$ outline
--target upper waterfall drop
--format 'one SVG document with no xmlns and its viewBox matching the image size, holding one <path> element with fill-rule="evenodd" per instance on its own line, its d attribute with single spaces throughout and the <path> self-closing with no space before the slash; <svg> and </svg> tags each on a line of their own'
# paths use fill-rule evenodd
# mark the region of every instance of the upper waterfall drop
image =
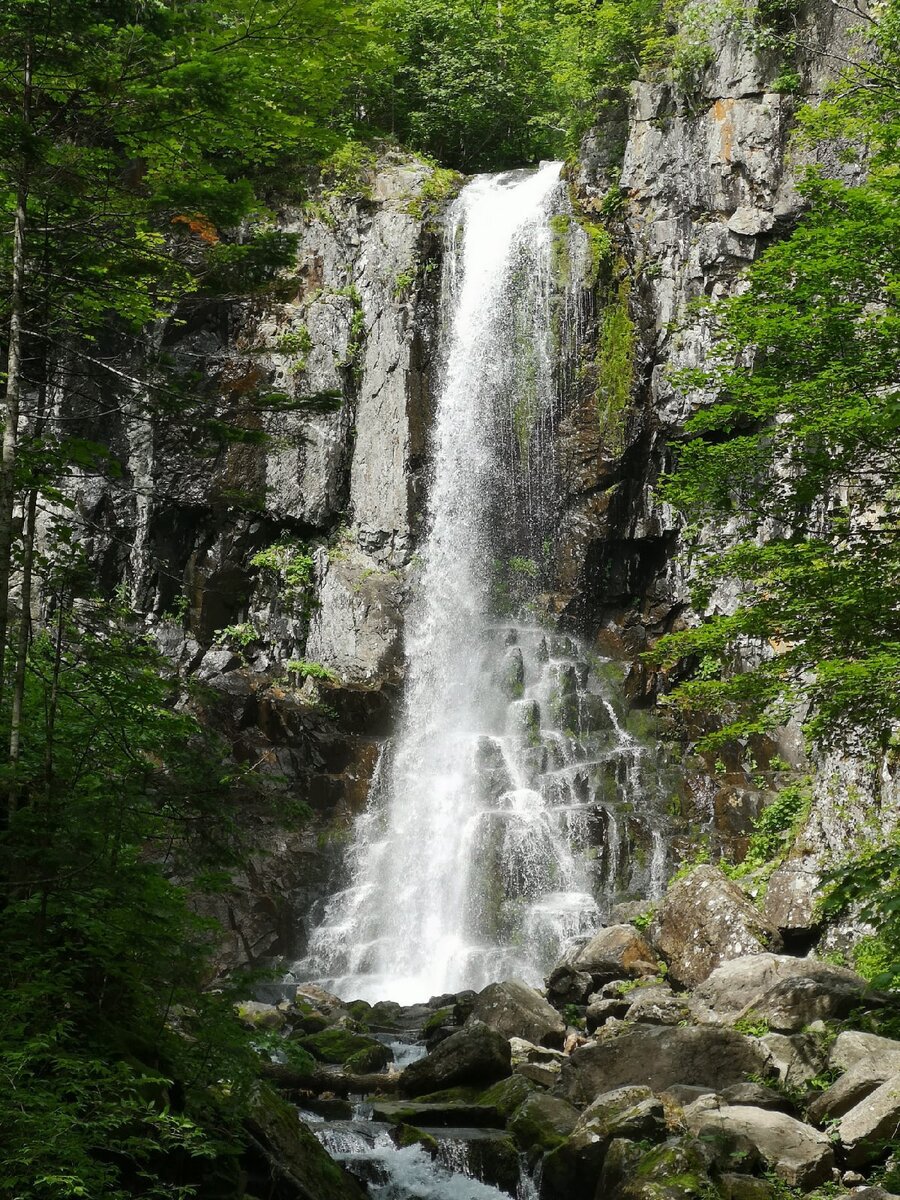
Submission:
<svg viewBox="0 0 900 1200">
<path fill-rule="evenodd" d="M 553 433 L 557 410 L 559 285 L 554 276 L 554 218 L 568 202 L 558 162 L 535 171 L 475 177 L 448 211 L 443 289 L 444 355 L 433 434 L 427 528 L 406 629 L 407 670 L 402 711 L 395 737 L 385 748 L 349 854 L 350 885 L 331 898 L 300 969 L 346 997 L 409 1003 L 516 974 L 535 984 L 565 939 L 595 926 L 600 916 L 596 896 L 622 876 L 622 846 L 630 837 L 614 801 L 633 786 L 645 751 L 623 728 L 591 665 L 572 641 L 523 618 L 509 589 L 540 574 L 540 547 L 552 544 L 555 478 Z M 645 890 L 662 881 L 662 838 L 656 829 L 643 867 Z M 602 853 L 592 858 L 588 849 L 601 843 Z"/>
</svg>

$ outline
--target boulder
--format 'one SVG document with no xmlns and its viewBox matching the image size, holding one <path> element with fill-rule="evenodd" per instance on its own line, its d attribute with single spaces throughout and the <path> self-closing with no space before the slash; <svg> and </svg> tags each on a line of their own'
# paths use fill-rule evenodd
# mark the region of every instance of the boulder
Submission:
<svg viewBox="0 0 900 1200">
<path fill-rule="evenodd" d="M 885 1153 L 885 1143 L 894 1139 L 900 1126 L 900 1072 L 883 1083 L 844 1115 L 837 1124 L 836 1130 L 847 1164 L 853 1168 L 874 1161 Z"/>
<path fill-rule="evenodd" d="M 634 1021 L 665 1025 L 676 1025 L 690 1016 L 688 1006 L 683 998 L 675 995 L 671 988 L 664 984 L 655 984 L 650 986 L 637 988 L 626 996 L 630 1003 L 624 1019 Z"/>
<path fill-rule="evenodd" d="M 577 1005 L 583 1003 L 593 988 L 593 982 L 591 974 L 579 969 L 572 964 L 563 962 L 554 968 L 546 981 L 548 997 L 555 1003 L 562 1005 L 571 1003 Z"/>
<path fill-rule="evenodd" d="M 479 1021 L 470 1019 L 464 1027 L 449 1036 L 425 1057 L 409 1065 L 400 1075 L 399 1086 L 402 1095 L 416 1096 L 461 1084 L 477 1084 L 486 1085 L 511 1074 L 511 1058 L 509 1041 L 503 1034 Z"/>
<path fill-rule="evenodd" d="M 790 1185 L 807 1190 L 830 1179 L 834 1162 L 833 1150 L 827 1137 L 800 1121 L 783 1113 L 756 1107 L 741 1105 L 702 1110 L 686 1110 L 684 1119 L 690 1131 L 701 1139 L 721 1137 L 741 1148 L 748 1143 L 770 1167 L 777 1174 Z"/>
<path fill-rule="evenodd" d="M 657 1092 L 674 1084 L 703 1085 L 719 1088 L 744 1081 L 748 1075 L 767 1071 L 767 1055 L 760 1043 L 733 1030 L 714 1027 L 689 1027 L 636 1024 L 617 1027 L 613 1036 L 605 1036 L 574 1051 L 563 1067 L 558 1093 L 575 1104 L 587 1104 L 599 1093 L 628 1085 L 644 1085 Z"/>
<path fill-rule="evenodd" d="M 572 1132 L 579 1119 L 579 1111 L 560 1098 L 544 1093 L 537 1093 L 528 1097 L 509 1119 L 508 1126 L 522 1150 L 532 1157 L 536 1154 L 552 1150 L 563 1143 Z"/>
<path fill-rule="evenodd" d="M 589 1032 L 593 1032 L 607 1022 L 610 1018 L 623 1019 L 631 1007 L 630 1001 L 624 997 L 615 998 L 593 999 L 586 1009 L 585 1014 L 586 1027 Z"/>
<path fill-rule="evenodd" d="M 379 1070 L 393 1060 L 393 1053 L 389 1047 L 369 1036 L 338 1027 L 332 1027 L 298 1039 L 298 1044 L 320 1062 L 347 1066 L 354 1073 L 366 1073 Z"/>
<path fill-rule="evenodd" d="M 767 953 L 754 953 L 724 963 L 711 972 L 708 978 L 696 988 L 691 999 L 691 1009 L 696 1019 L 703 1022 L 732 1023 L 740 1017 L 752 1015 L 753 1019 L 764 1021 L 774 1031 L 789 1033 L 796 1032 L 818 1019 L 843 1018 L 856 1007 L 867 990 L 866 981 L 849 969 L 814 960 Z"/>
<path fill-rule="evenodd" d="M 255 1029 L 272 1030 L 279 1030 L 285 1027 L 288 1019 L 285 1011 L 274 1005 L 253 1001 L 245 1001 L 238 1003 L 235 1007 L 239 1020 L 245 1025 Z"/>
<path fill-rule="evenodd" d="M 767 1057 L 769 1071 L 777 1075 L 780 1082 L 790 1089 L 802 1088 L 825 1069 L 827 1061 L 826 1055 L 819 1040 L 810 1034 L 787 1035 L 770 1032 L 758 1040 Z"/>
<path fill-rule="evenodd" d="M 706 1155 L 702 1146 L 691 1138 L 674 1138 L 652 1148 L 634 1147 L 638 1154 L 615 1154 L 610 1147 L 597 1192 L 604 1200 L 705 1200 L 715 1192 L 707 1171 Z"/>
<path fill-rule="evenodd" d="M 666 1132 L 662 1102 L 646 1087 L 623 1087 L 598 1096 L 581 1115 L 567 1139 L 544 1157 L 542 1169 L 542 1191 L 571 1200 L 593 1200 L 599 1175 L 607 1149 L 614 1139 L 648 1140 L 663 1137 Z"/>
<path fill-rule="evenodd" d="M 865 1061 L 854 1066 L 811 1103 L 807 1110 L 807 1119 L 819 1125 L 842 1116 L 857 1105 L 900 1070 L 900 1062 L 888 1059 L 877 1068 Z"/>
<path fill-rule="evenodd" d="M 439 1145 L 436 1157 L 441 1160 L 440 1143 L 451 1143 L 454 1150 L 462 1150 L 465 1156 L 466 1170 L 474 1179 L 510 1195 L 515 1196 L 519 1178 L 519 1152 L 513 1137 L 504 1130 L 483 1128 L 478 1129 L 450 1128 L 435 1132 Z M 449 1158 L 452 1162 L 454 1157 L 452 1150 Z"/>
<path fill-rule="evenodd" d="M 505 1123 L 513 1113 L 536 1089 L 534 1084 L 519 1074 L 515 1074 L 494 1084 L 479 1095 L 477 1099 L 479 1104 L 491 1106 L 497 1113 L 501 1123 Z"/>
<path fill-rule="evenodd" d="M 783 1110 L 792 1106 L 785 1096 L 773 1089 L 757 1083 L 748 1082 L 729 1086 L 722 1091 L 721 1098 L 724 1103 L 731 1106 L 746 1105 L 766 1109 Z"/>
<path fill-rule="evenodd" d="M 259 1194 L 276 1192 L 303 1200 L 364 1200 L 365 1189 L 354 1177 L 333 1161 L 304 1122 L 298 1119 L 296 1108 L 284 1101 L 267 1086 L 256 1089 L 246 1121 L 258 1152 L 262 1156 Z M 254 1157 L 254 1146 L 248 1153 Z"/>
<path fill-rule="evenodd" d="M 813 861 L 807 862 L 801 859 L 792 859 L 777 867 L 769 877 L 763 902 L 763 911 L 767 919 L 784 935 L 813 935 L 822 923 L 816 912 L 816 901 L 819 895 L 820 875 Z"/>
<path fill-rule="evenodd" d="M 893 1069 L 891 1073 L 900 1072 L 900 1042 L 873 1034 L 855 1030 L 840 1032 L 831 1047 L 828 1058 L 829 1066 L 844 1071 L 858 1067 L 863 1067 L 869 1070 L 879 1070 L 891 1065 Z"/>
<path fill-rule="evenodd" d="M 561 1072 L 561 1065 L 555 1062 L 539 1063 L 524 1062 L 517 1065 L 514 1069 L 516 1074 L 520 1075 L 541 1088 L 554 1088 L 558 1083 Z"/>
<path fill-rule="evenodd" d="M 596 934 L 580 951 L 574 962 L 575 969 L 590 974 L 596 983 L 609 980 L 620 979 L 643 974 L 647 962 L 654 962 L 656 956 L 644 937 L 632 925 L 622 924 L 607 927 Z"/>
<path fill-rule="evenodd" d="M 675 982 L 688 987 L 695 987 L 704 981 L 716 967 L 729 960 L 782 947 L 779 932 L 755 908 L 744 892 L 718 869 L 709 865 L 700 865 L 672 885 L 659 906 L 650 933 L 651 939 L 669 964 L 669 973 Z"/>
<path fill-rule="evenodd" d="M 416 1127 L 470 1127 L 474 1128 L 489 1127 L 498 1124 L 498 1112 L 494 1106 L 480 1103 L 478 1099 L 468 1099 L 447 1094 L 440 1098 L 441 1094 L 403 1101 L 376 1099 L 371 1100 L 374 1120 L 392 1125 L 410 1125 Z"/>
<path fill-rule="evenodd" d="M 547 1046 L 562 1047 L 565 1036 L 566 1026 L 560 1015 L 537 991 L 517 978 L 489 985 L 476 998 L 468 1023 L 479 1022 L 502 1034 L 506 1039 L 514 1037 Z"/>
</svg>

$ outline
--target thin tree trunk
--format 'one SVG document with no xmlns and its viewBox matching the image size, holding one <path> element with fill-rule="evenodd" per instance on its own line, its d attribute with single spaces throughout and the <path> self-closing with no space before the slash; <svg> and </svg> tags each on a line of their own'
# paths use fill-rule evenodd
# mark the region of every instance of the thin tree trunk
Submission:
<svg viewBox="0 0 900 1200">
<path fill-rule="evenodd" d="M 17 777 L 21 746 L 21 736 L 27 662 L 30 642 L 32 591 L 36 514 L 38 493 L 37 488 L 31 488 L 28 499 L 23 534 L 24 547 L 21 592 L 21 610 L 17 641 L 10 723 L 9 760 L 11 776 L 8 800 L 8 810 L 11 818 L 17 809 L 20 793 L 20 783 Z"/>
<path fill-rule="evenodd" d="M 23 330 L 25 307 L 29 181 L 25 145 L 17 189 L 14 225 L 11 306 L 2 453 L 0 457 L 0 695 L 2 691 L 8 634 L 9 600 L 15 495 L 15 476 L 18 441 L 19 414 L 22 388 Z M 22 112 L 23 126 L 27 132 L 31 122 L 32 78 L 32 42 L 28 40 L 25 51 Z"/>
</svg>

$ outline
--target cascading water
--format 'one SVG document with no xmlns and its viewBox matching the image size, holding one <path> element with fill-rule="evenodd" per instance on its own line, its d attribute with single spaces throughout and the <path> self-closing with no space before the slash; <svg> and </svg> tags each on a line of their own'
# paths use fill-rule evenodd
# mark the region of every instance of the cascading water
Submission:
<svg viewBox="0 0 900 1200">
<path fill-rule="evenodd" d="M 625 853 L 635 840 L 633 811 L 646 795 L 647 752 L 623 727 L 604 681 L 602 663 L 591 663 L 572 640 L 541 627 L 521 602 L 540 579 L 540 557 L 552 552 L 554 490 L 553 435 L 557 406 L 560 314 L 572 307 L 561 302 L 554 239 L 567 198 L 558 163 L 536 171 L 477 177 L 449 211 L 443 309 L 450 314 L 434 434 L 428 527 L 407 628 L 407 672 L 403 710 L 396 737 L 384 750 L 366 810 L 354 830 L 350 885 L 331 899 L 299 971 L 348 997 L 410 1002 L 517 974 L 535 984 L 565 941 L 598 925 L 604 905 L 622 885 L 647 895 L 661 884 L 665 864 L 659 823 L 645 798 L 646 860 Z"/>
</svg>

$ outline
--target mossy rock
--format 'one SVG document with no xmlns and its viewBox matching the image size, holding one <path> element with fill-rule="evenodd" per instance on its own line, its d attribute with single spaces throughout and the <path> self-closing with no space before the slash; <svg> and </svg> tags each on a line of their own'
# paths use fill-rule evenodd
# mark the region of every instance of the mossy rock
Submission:
<svg viewBox="0 0 900 1200">
<path fill-rule="evenodd" d="M 316 1069 L 316 1061 L 310 1053 L 295 1041 L 291 1039 L 283 1039 L 281 1048 L 290 1066 L 295 1070 L 305 1075 L 313 1075 Z"/>
<path fill-rule="evenodd" d="M 372 1011 L 372 1005 L 363 1000 L 356 1000 L 345 1005 L 346 1009 L 357 1024 L 365 1028 L 369 1027 Z"/>
<path fill-rule="evenodd" d="M 480 1099 L 481 1093 L 477 1087 L 465 1086 L 459 1086 L 445 1089 L 416 1097 L 416 1103 L 429 1104 L 449 1104 L 458 1103 L 462 1104 L 483 1103 Z"/>
<path fill-rule="evenodd" d="M 403 1148 L 413 1145 L 421 1145 L 430 1155 L 435 1155 L 438 1150 L 438 1142 L 433 1136 L 421 1129 L 409 1124 L 402 1123 L 394 1128 L 392 1135 L 394 1142 L 398 1147 Z"/>
<path fill-rule="evenodd" d="M 392 1052 L 376 1039 L 349 1029 L 337 1027 L 333 1027 L 300 1039 L 300 1045 L 319 1061 L 333 1064 L 344 1065 L 353 1057 L 368 1051 L 373 1055 L 373 1061 L 380 1057 L 380 1065 L 383 1066 L 392 1059 Z"/>
<path fill-rule="evenodd" d="M 533 1094 L 539 1090 L 536 1084 L 519 1074 L 514 1074 L 506 1079 L 499 1081 L 477 1096 L 477 1103 L 494 1107 L 503 1120 L 507 1121 L 518 1108 Z"/>
<path fill-rule="evenodd" d="M 516 1109 L 509 1121 L 509 1127 L 521 1148 L 531 1156 L 539 1152 L 550 1151 L 563 1144 L 572 1131 L 579 1117 L 578 1111 L 564 1100 L 545 1093 L 538 1093 L 530 1096 Z"/>
<path fill-rule="evenodd" d="M 699 1147 L 688 1139 L 679 1139 L 666 1142 L 647 1151 L 633 1167 L 630 1179 L 616 1192 L 616 1200 L 707 1200 L 715 1191 L 707 1172 L 705 1158 Z"/>
<path fill-rule="evenodd" d="M 454 1010 L 453 1006 L 447 1006 L 439 1009 L 426 1019 L 422 1027 L 422 1036 L 427 1039 L 431 1034 L 446 1025 L 452 1025 L 454 1022 Z"/>
<path fill-rule="evenodd" d="M 344 1065 L 346 1069 L 353 1074 L 366 1074 L 380 1071 L 393 1060 L 393 1053 L 386 1045 L 376 1041 L 374 1045 L 358 1051 L 347 1058 Z"/>
<path fill-rule="evenodd" d="M 290 1014 L 290 1022 L 295 1032 L 300 1030 L 300 1035 L 308 1035 L 320 1032 L 330 1027 L 334 1023 L 310 1004 L 304 1001 L 299 1000 L 294 1003 L 294 1012 Z"/>
<path fill-rule="evenodd" d="M 283 1100 L 268 1086 L 260 1086 L 252 1099 L 247 1124 L 255 1139 L 263 1144 L 270 1156 L 296 1185 L 294 1193 L 301 1200 L 365 1200 L 362 1186 L 329 1156 L 313 1134 L 298 1117 L 295 1108 Z"/>
</svg>

